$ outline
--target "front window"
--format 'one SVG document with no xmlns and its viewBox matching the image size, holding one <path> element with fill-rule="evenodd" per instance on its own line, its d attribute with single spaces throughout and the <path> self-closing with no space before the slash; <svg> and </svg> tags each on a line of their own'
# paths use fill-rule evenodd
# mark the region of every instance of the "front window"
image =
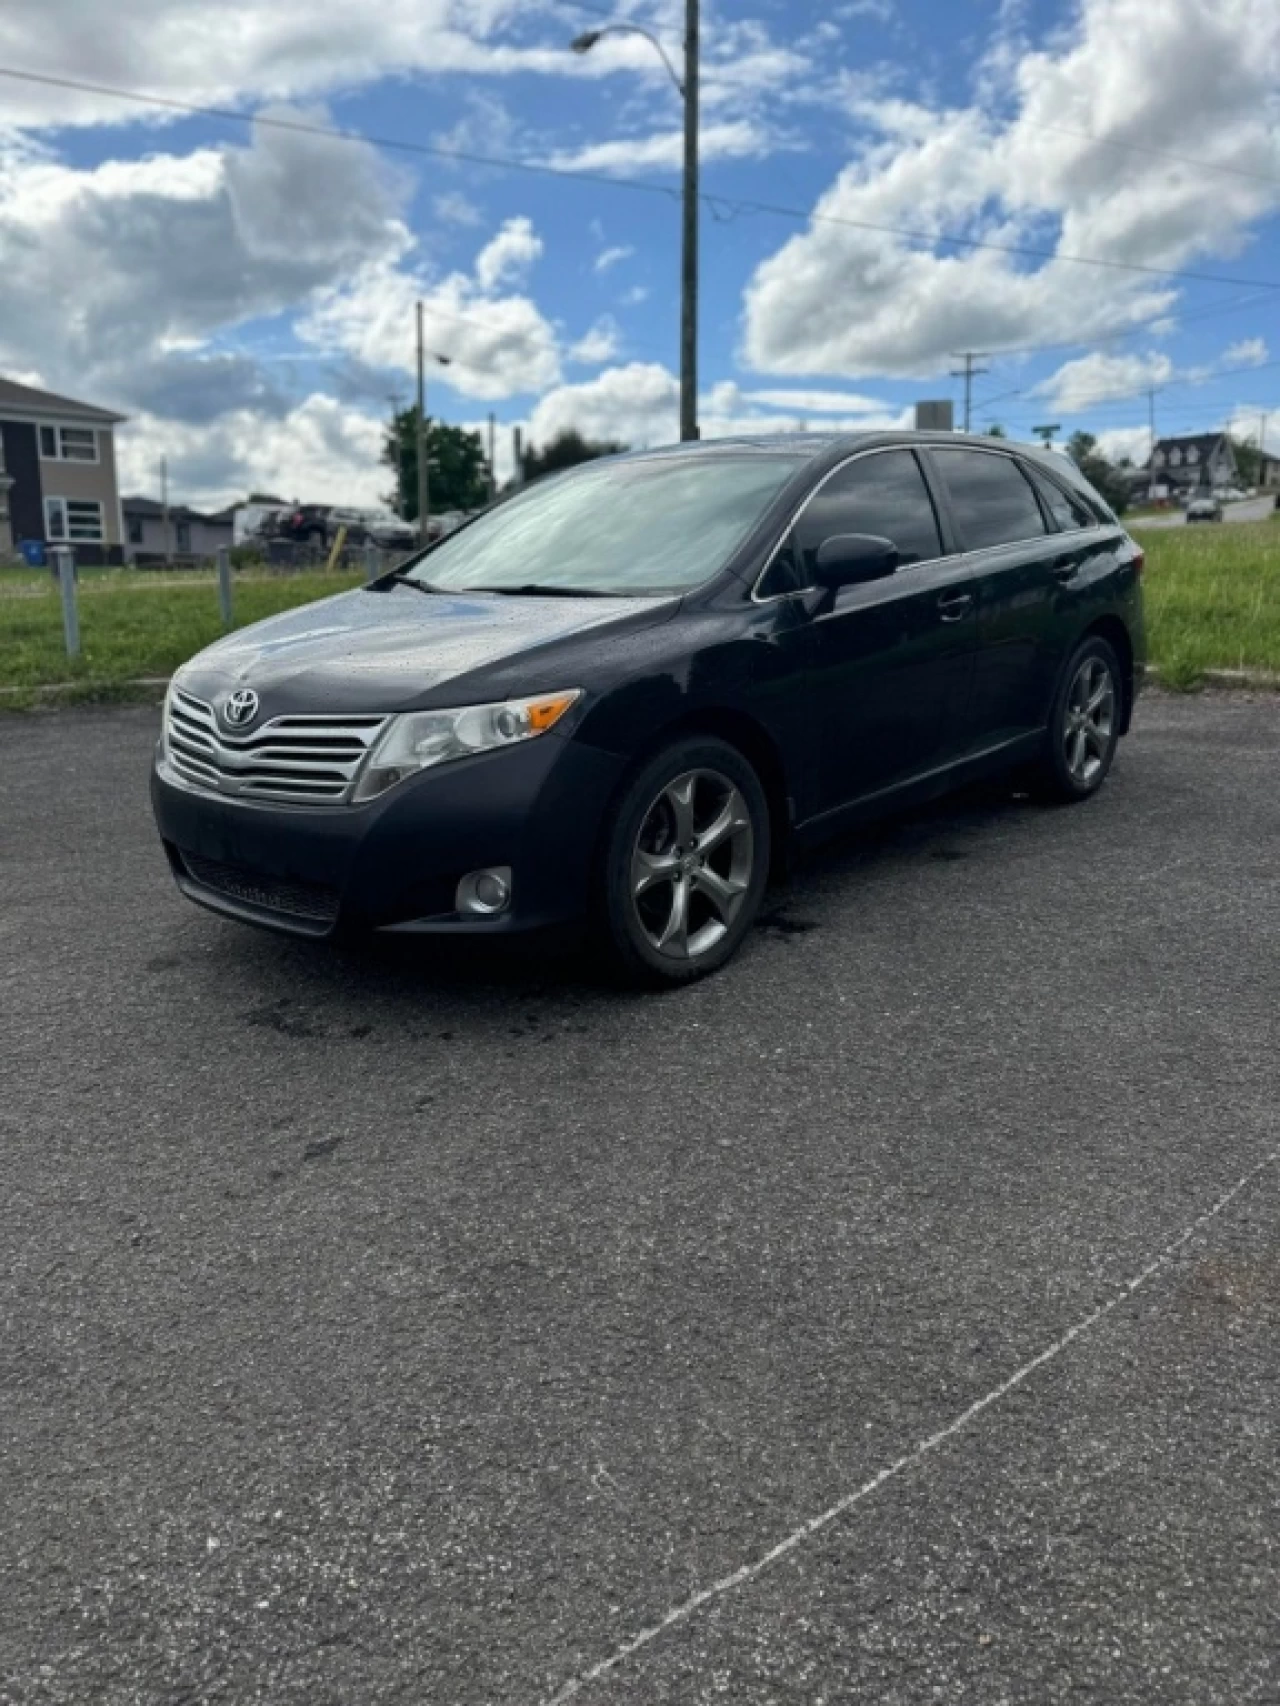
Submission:
<svg viewBox="0 0 1280 1706">
<path fill-rule="evenodd" d="M 51 496 L 45 499 L 46 536 L 49 540 L 59 542 L 101 542 L 104 537 L 101 503 L 96 500 L 72 500 Z"/>
<path fill-rule="evenodd" d="M 40 457 L 45 460 L 77 461 L 95 463 L 99 461 L 96 429 L 90 428 L 62 427 L 41 425 L 39 429 Z"/>
<path fill-rule="evenodd" d="M 413 568 L 410 577 L 447 591 L 520 592 L 524 587 L 563 593 L 659 596 L 685 591 L 704 583 L 721 570 L 802 463 L 797 457 L 766 452 L 701 452 L 601 464 L 540 482 L 444 540 Z"/>
</svg>

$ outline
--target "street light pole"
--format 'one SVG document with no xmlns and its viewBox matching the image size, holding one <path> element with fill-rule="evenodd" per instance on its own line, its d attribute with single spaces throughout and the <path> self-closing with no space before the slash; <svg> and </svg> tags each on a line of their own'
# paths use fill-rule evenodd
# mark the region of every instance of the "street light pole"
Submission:
<svg viewBox="0 0 1280 1706">
<path fill-rule="evenodd" d="M 681 441 L 698 440 L 697 396 L 698 262 L 699 206 L 699 0 L 686 0 L 684 103 L 684 168 L 682 205 L 680 419 Z"/>
<path fill-rule="evenodd" d="M 699 227 L 699 124 L 700 0 L 685 0 L 684 76 L 681 80 L 660 40 L 644 27 L 620 21 L 582 32 L 570 44 L 573 51 L 585 55 L 606 33 L 629 33 L 644 36 L 659 54 L 684 103 L 684 142 L 682 204 L 680 350 L 680 438 L 685 441 L 699 438 L 697 414 L 698 249 Z"/>
<path fill-rule="evenodd" d="M 417 357 L 417 409 L 416 430 L 417 502 L 419 543 L 424 547 L 428 544 L 429 486 L 425 400 L 426 396 L 423 319 L 423 304 L 420 298 L 416 303 Z"/>
</svg>

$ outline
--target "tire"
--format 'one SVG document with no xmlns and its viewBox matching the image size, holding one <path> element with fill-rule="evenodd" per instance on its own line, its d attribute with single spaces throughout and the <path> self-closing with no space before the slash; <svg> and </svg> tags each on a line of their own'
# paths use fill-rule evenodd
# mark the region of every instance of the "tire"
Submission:
<svg viewBox="0 0 1280 1706">
<path fill-rule="evenodd" d="M 1093 796 L 1104 783 L 1113 763 L 1122 717 L 1125 689 L 1118 657 L 1112 646 L 1099 636 L 1091 636 L 1075 649 L 1064 668 L 1054 700 L 1042 758 L 1035 767 L 1033 778 L 1034 791 L 1045 799 L 1066 803 L 1078 803 Z"/>
<path fill-rule="evenodd" d="M 696 736 L 662 749 L 634 775 L 612 812 L 604 834 L 596 897 L 596 932 L 612 971 L 629 983 L 653 986 L 684 984 L 721 968 L 735 953 L 754 921 L 767 883 L 771 851 L 769 810 L 763 787 L 754 769 L 736 748 L 714 737 Z"/>
</svg>

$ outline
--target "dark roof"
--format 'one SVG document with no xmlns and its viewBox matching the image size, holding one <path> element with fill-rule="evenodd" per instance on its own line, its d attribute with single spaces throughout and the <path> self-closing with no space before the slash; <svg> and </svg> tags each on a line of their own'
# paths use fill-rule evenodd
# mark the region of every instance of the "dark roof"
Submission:
<svg viewBox="0 0 1280 1706">
<path fill-rule="evenodd" d="M 0 414 L 7 409 L 15 409 L 25 413 L 72 416 L 104 423 L 116 423 L 125 420 L 125 416 L 53 393 L 31 387 L 0 377 Z"/>
<path fill-rule="evenodd" d="M 181 504 L 169 505 L 168 513 L 171 520 L 182 521 L 192 521 L 229 526 L 233 524 L 233 513 L 230 509 L 215 513 L 201 512 Z M 123 514 L 145 519 L 161 519 L 165 513 L 164 506 L 156 500 L 143 496 L 125 497 L 120 501 Z"/>
<path fill-rule="evenodd" d="M 1161 452 L 1166 460 L 1170 451 L 1176 448 L 1181 454 L 1181 464 L 1187 464 L 1187 451 L 1194 448 L 1197 453 L 1192 464 L 1194 466 L 1208 461 L 1227 436 L 1223 431 L 1211 433 L 1158 439 L 1153 448 L 1152 457 Z"/>
</svg>

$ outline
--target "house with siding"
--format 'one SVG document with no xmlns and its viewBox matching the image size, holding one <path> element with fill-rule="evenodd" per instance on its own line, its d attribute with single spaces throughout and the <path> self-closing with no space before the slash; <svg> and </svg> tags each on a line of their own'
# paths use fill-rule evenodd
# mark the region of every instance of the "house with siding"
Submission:
<svg viewBox="0 0 1280 1706">
<path fill-rule="evenodd" d="M 93 564 L 123 561 L 124 532 L 116 474 L 114 429 L 126 416 L 0 377 L 0 554 L 12 554 L 27 540 L 74 546 L 78 563 Z"/>
<path fill-rule="evenodd" d="M 201 512 L 184 505 L 164 505 L 153 499 L 139 496 L 122 499 L 126 560 L 139 565 L 213 556 L 220 546 L 234 544 L 234 511 L 230 509 L 214 513 Z"/>
<path fill-rule="evenodd" d="M 1239 483 L 1237 461 L 1230 437 L 1224 431 L 1208 434 L 1159 439 L 1154 446 L 1148 466 L 1153 485 L 1163 485 L 1174 491 L 1207 490 Z"/>
</svg>

